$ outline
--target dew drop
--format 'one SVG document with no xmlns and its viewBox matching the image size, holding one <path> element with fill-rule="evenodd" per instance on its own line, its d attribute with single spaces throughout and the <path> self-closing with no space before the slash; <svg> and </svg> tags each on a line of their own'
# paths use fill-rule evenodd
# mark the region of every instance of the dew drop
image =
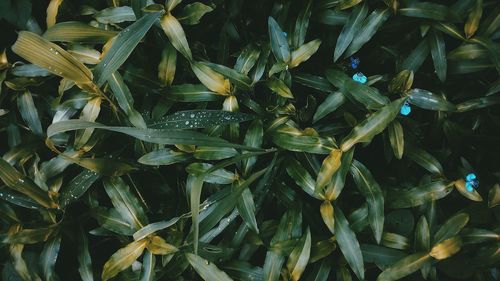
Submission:
<svg viewBox="0 0 500 281">
<path fill-rule="evenodd" d="M 195 114 L 191 114 L 190 117 L 193 118 L 195 117 Z"/>
<path fill-rule="evenodd" d="M 189 123 L 189 121 L 186 121 L 185 124 L 188 125 Z"/>
</svg>

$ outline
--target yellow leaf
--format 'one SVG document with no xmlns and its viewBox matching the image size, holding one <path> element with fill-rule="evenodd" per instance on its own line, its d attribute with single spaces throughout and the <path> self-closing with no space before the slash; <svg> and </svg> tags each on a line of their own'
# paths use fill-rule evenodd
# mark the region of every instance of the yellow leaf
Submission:
<svg viewBox="0 0 500 281">
<path fill-rule="evenodd" d="M 297 66 L 301 63 L 308 60 L 318 49 L 321 44 L 321 40 L 317 39 L 304 44 L 292 52 L 291 57 L 290 68 L 293 68 Z"/>
<path fill-rule="evenodd" d="M 55 24 L 56 23 L 56 19 L 58 12 L 59 7 L 63 1 L 64 0 L 51 0 L 47 8 L 47 19 L 46 17 L 47 28 L 49 28 Z"/>
<path fill-rule="evenodd" d="M 146 239 L 141 240 L 133 242 L 115 252 L 105 264 L 103 268 L 102 276 L 102 280 L 105 281 L 110 279 L 115 276 L 120 272 L 128 268 L 135 261 L 140 257 L 143 252 L 149 241 Z"/>
<path fill-rule="evenodd" d="M 230 93 L 230 84 L 229 80 L 224 78 L 224 76 L 213 70 L 209 66 L 194 61 L 191 65 L 193 71 L 202 84 L 212 91 L 220 94 L 227 95 Z"/>
<path fill-rule="evenodd" d="M 158 236 L 154 236 L 150 238 L 149 237 L 149 242 L 147 246 L 147 249 L 151 252 L 156 255 L 166 255 L 174 253 L 178 251 L 176 247 L 172 245 L 167 243 L 164 239 Z"/>
<path fill-rule="evenodd" d="M 459 236 L 455 236 L 455 237 L 450 238 L 443 241 L 439 243 L 434 246 L 429 254 L 429 255 L 438 260 L 446 259 L 460 251 L 462 245 L 462 241 L 460 237 Z"/>
<path fill-rule="evenodd" d="M 469 15 L 464 27 L 464 31 L 467 39 L 473 36 L 477 30 L 479 26 L 479 22 L 482 16 L 482 0 L 476 0 L 476 3 L 474 7 L 469 14 Z"/>
<path fill-rule="evenodd" d="M 34 33 L 26 31 L 21 31 L 16 42 L 11 48 L 14 52 L 28 61 L 49 71 L 54 74 L 74 81 L 78 84 L 92 84 L 92 80 L 93 76 L 91 71 L 84 65 L 65 50 L 55 44 L 48 41 L 42 37 Z"/>
<path fill-rule="evenodd" d="M 481 195 L 474 189 L 471 191 L 467 191 L 465 182 L 463 179 L 459 179 L 454 182 L 455 188 L 465 197 L 473 201 L 481 202 L 483 199 Z"/>
<path fill-rule="evenodd" d="M 323 161 L 323 162 L 317 177 L 315 190 L 318 194 L 320 190 L 329 183 L 334 173 L 337 171 L 341 164 L 342 151 L 338 149 L 333 149 L 330 153 Z"/>
<path fill-rule="evenodd" d="M 192 60 L 192 54 L 187 41 L 185 33 L 183 29 L 178 20 L 174 17 L 168 12 L 164 15 L 163 15 L 160 22 L 163 30 L 167 36 L 174 47 L 190 61 Z"/>
<path fill-rule="evenodd" d="M 334 210 L 332 205 L 330 201 L 326 200 L 321 204 L 320 208 L 320 212 L 323 220 L 325 224 L 331 232 L 333 235 L 334 233 Z"/>
</svg>

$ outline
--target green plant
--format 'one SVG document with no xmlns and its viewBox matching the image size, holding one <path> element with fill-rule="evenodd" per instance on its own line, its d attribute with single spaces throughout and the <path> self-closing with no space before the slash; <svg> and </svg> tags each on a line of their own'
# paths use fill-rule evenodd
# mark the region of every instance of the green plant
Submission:
<svg viewBox="0 0 500 281">
<path fill-rule="evenodd" d="M 6 1 L 0 3 L 1 23 L 7 26 L 0 66 L 0 202 L 2 280 L 294 280 L 498 280 L 500 201 L 499 168 L 500 142 L 499 85 L 500 57 L 499 46 L 500 6 L 496 1 L 462 0 L 451 2 L 324 0 L 316 1 L 214 0 L 207 3 L 173 0 L 162 3 L 144 0 L 74 1 L 52 0 L 40 10 L 38 1 Z"/>
</svg>

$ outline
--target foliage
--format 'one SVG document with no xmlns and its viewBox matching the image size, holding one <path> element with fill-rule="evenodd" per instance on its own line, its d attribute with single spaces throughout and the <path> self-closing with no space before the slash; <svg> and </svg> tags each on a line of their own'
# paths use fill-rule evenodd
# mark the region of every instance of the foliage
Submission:
<svg viewBox="0 0 500 281">
<path fill-rule="evenodd" d="M 500 6 L 497 1 L 469 0 L 424 2 L 413 0 L 360 1 L 356 0 L 264 0 L 160 1 L 144 0 L 14 1 L 0 1 L 0 18 L 4 35 L 0 60 L 0 227 L 2 280 L 318 280 L 499 280 L 497 267 L 500 261 L 500 165 L 500 96 Z"/>
</svg>

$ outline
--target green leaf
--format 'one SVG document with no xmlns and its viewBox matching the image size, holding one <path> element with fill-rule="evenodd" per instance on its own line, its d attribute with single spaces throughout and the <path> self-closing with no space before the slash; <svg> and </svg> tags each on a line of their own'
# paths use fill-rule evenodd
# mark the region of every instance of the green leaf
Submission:
<svg viewBox="0 0 500 281">
<path fill-rule="evenodd" d="M 227 78 L 236 86 L 244 90 L 250 90 L 251 88 L 252 82 L 249 77 L 235 70 L 222 65 L 206 62 L 200 62 L 203 64 L 209 67 L 222 75 Z"/>
<path fill-rule="evenodd" d="M 132 194 L 128 185 L 119 177 L 113 177 L 109 178 L 105 178 L 103 181 L 104 187 L 106 192 L 110 198 L 113 205 L 123 218 L 135 229 L 139 229 L 148 223 L 147 217 L 138 199 Z"/>
<path fill-rule="evenodd" d="M 238 211 L 243 220 L 248 226 L 251 229 L 258 234 L 259 232 L 255 215 L 256 210 L 255 209 L 255 205 L 252 193 L 249 188 L 245 188 L 238 199 L 237 205 Z"/>
<path fill-rule="evenodd" d="M 443 82 L 446 80 L 447 65 L 446 56 L 446 52 L 445 43 L 441 32 L 432 28 L 429 33 L 429 37 L 428 38 L 430 46 L 431 54 L 436 72 L 439 79 Z"/>
<path fill-rule="evenodd" d="M 402 251 L 381 246 L 368 244 L 361 244 L 360 247 L 362 251 L 363 257 L 364 262 L 369 263 L 375 263 L 379 268 L 383 270 L 387 268 L 399 260 L 405 257 L 405 253 Z"/>
<path fill-rule="evenodd" d="M 389 140 L 392 148 L 393 150 L 394 155 L 397 159 L 401 159 L 403 155 L 404 151 L 405 144 L 404 143 L 404 135 L 403 128 L 400 123 L 396 120 L 394 120 L 388 127 Z"/>
<path fill-rule="evenodd" d="M 186 5 L 183 9 L 179 14 L 177 18 L 178 19 L 180 23 L 188 25 L 194 25 L 199 23 L 201 19 L 205 14 L 210 12 L 213 11 L 213 8 L 204 4 L 200 2 L 197 2 Z"/>
<path fill-rule="evenodd" d="M 366 43 L 374 36 L 377 31 L 390 16 L 390 10 L 386 8 L 387 9 L 378 9 L 372 12 L 364 21 L 361 27 L 354 36 L 352 42 L 349 46 L 344 55 L 346 57 L 351 55 L 357 52 Z"/>
<path fill-rule="evenodd" d="M 309 87 L 317 90 L 320 91 L 330 93 L 328 92 L 333 92 L 336 90 L 335 89 L 324 77 L 318 76 L 313 75 L 305 73 L 298 73 L 293 76 L 293 81 L 301 84 L 307 87 Z"/>
<path fill-rule="evenodd" d="M 173 219 L 158 222 L 149 224 L 140 229 L 133 234 L 134 240 L 138 241 L 139 240 L 146 238 L 147 236 L 156 232 L 172 226 L 180 220 L 180 217 L 171 218 Z"/>
<path fill-rule="evenodd" d="M 191 265 L 195 270 L 204 280 L 209 281 L 215 280 L 222 281 L 230 281 L 232 280 L 226 273 L 222 271 L 214 264 L 194 254 L 187 253 L 186 256 L 187 259 Z"/>
<path fill-rule="evenodd" d="M 410 70 L 414 72 L 417 72 L 420 67 L 423 63 L 427 57 L 430 51 L 430 47 L 428 42 L 426 41 L 428 40 L 422 40 L 401 64 L 399 68 L 401 70 Z"/>
<path fill-rule="evenodd" d="M 34 103 L 31 93 L 27 90 L 18 96 L 17 101 L 19 111 L 23 119 L 34 134 L 39 136 L 43 136 L 42 128 L 37 109 Z"/>
<path fill-rule="evenodd" d="M 44 38 L 50 41 L 55 41 L 75 43 L 81 42 L 90 43 L 105 43 L 112 38 L 118 34 L 118 32 L 114 31 L 97 28 L 89 25 L 82 22 L 73 21 L 64 22 L 58 23 L 50 27 L 43 35 Z"/>
<path fill-rule="evenodd" d="M 160 150 L 155 150 L 151 152 L 144 155 L 138 159 L 138 162 L 145 165 L 154 165 L 152 166 L 161 165 L 170 165 L 175 163 L 184 162 L 190 159 L 191 155 L 180 151 L 176 151 L 169 149 L 158 149 Z"/>
<path fill-rule="evenodd" d="M 178 102 L 198 102 L 217 101 L 223 97 L 219 94 L 211 91 L 202 84 L 185 84 L 181 85 L 177 85 L 169 87 L 165 96 L 167 99 Z"/>
<path fill-rule="evenodd" d="M 89 128 L 93 128 L 100 129 L 122 133 L 147 142 L 162 144 L 169 144 L 173 145 L 177 144 L 194 145 L 206 145 L 218 147 L 230 147 L 241 148 L 246 147 L 239 145 L 230 143 L 222 139 L 215 137 L 211 137 L 204 134 L 192 131 L 187 131 L 168 129 L 141 129 L 129 127 L 118 127 L 106 126 L 98 123 L 76 120 L 69 120 L 52 124 L 47 130 L 47 136 L 50 138 L 59 133 L 74 130 Z M 250 150 L 259 150 L 257 149 L 247 148 Z"/>
<path fill-rule="evenodd" d="M 335 200 L 340 194 L 344 187 L 347 174 L 349 171 L 353 157 L 354 149 L 350 149 L 349 151 L 342 153 L 341 162 L 341 166 L 333 176 L 332 180 L 326 189 L 325 194 L 328 200 Z"/>
<path fill-rule="evenodd" d="M 82 281 L 92 281 L 94 280 L 92 268 L 92 263 L 91 258 L 88 247 L 88 240 L 86 235 L 83 231 L 83 229 L 79 231 L 79 236 L 78 257 L 77 255 L 79 265 L 78 270 L 82 279 Z"/>
<path fill-rule="evenodd" d="M 440 21 L 457 21 L 458 17 L 448 6 L 442 5 L 430 2 L 411 2 L 406 6 L 398 9 L 398 13 L 404 16 L 420 18 L 429 19 Z"/>
<path fill-rule="evenodd" d="M 245 136 L 244 143 L 247 146 L 259 148 L 262 146 L 263 138 L 263 123 L 261 119 L 255 119 L 250 125 L 247 131 Z M 242 172 L 244 176 L 248 175 L 257 161 L 257 157 L 251 157 L 242 161 Z"/>
<path fill-rule="evenodd" d="M 315 123 L 323 118 L 327 115 L 335 111 L 347 101 L 343 93 L 341 92 L 335 92 L 330 94 L 329 94 L 323 102 L 318 107 L 313 117 L 313 122 Z"/>
<path fill-rule="evenodd" d="M 96 181 L 100 178 L 100 175 L 93 171 L 85 169 L 76 176 L 67 184 L 65 189 L 60 193 L 60 204 L 61 208 L 64 208 L 80 198 L 92 185 Z"/>
<path fill-rule="evenodd" d="M 384 198 L 380 187 L 369 170 L 363 164 L 356 160 L 353 160 L 350 169 L 350 171 L 356 184 L 362 195 L 366 198 L 368 207 L 368 218 L 377 243 L 380 243 L 384 225 Z"/>
<path fill-rule="evenodd" d="M 323 220 L 323 221 L 332 234 L 335 234 L 335 227 L 334 210 L 332 205 L 330 201 L 326 200 L 321 204 L 320 209 L 320 213 Z"/>
<path fill-rule="evenodd" d="M 323 188 L 330 182 L 333 175 L 340 167 L 342 163 L 341 162 L 342 151 L 338 149 L 333 149 L 330 153 L 323 161 L 319 171 L 316 179 L 315 190 L 315 194 L 320 194 Z"/>
<path fill-rule="evenodd" d="M 329 9 L 324 9 L 326 10 L 322 10 L 317 14 L 315 18 L 318 22 L 331 26 L 338 26 L 345 25 L 349 17 L 349 14 L 345 12 Z"/>
<path fill-rule="evenodd" d="M 461 236 L 463 240 L 464 244 L 474 244 L 481 243 L 498 241 L 500 238 L 500 234 L 496 233 L 496 232 L 484 229 L 474 228 L 466 228 L 461 231 Z"/>
<path fill-rule="evenodd" d="M 172 82 L 173 82 L 176 70 L 177 56 L 177 52 L 176 50 L 169 41 L 164 48 L 161 54 L 161 58 L 160 62 L 158 66 L 158 77 L 162 83 L 163 86 L 171 86 Z"/>
<path fill-rule="evenodd" d="M 212 147 L 200 146 L 195 149 L 195 150 L 193 154 L 194 158 L 204 160 L 219 160 L 229 158 L 234 156 L 238 154 L 238 153 L 234 148 L 226 147 Z"/>
<path fill-rule="evenodd" d="M 290 158 L 286 163 L 286 170 L 288 174 L 295 182 L 298 186 L 302 188 L 305 192 L 311 196 L 319 199 L 320 197 L 315 192 L 315 181 L 306 169 L 294 158 Z"/>
<path fill-rule="evenodd" d="M 129 89 L 118 72 L 114 72 L 107 81 L 121 109 L 125 112 L 130 122 L 133 125 L 138 128 L 146 128 L 146 124 L 142 116 L 138 111 L 134 109 L 134 100 Z"/>
<path fill-rule="evenodd" d="M 190 203 L 192 219 L 193 244 L 194 253 L 197 254 L 198 250 L 199 238 L 199 209 L 200 203 L 201 193 L 203 186 L 203 180 L 204 176 L 203 174 L 199 175 L 190 174 L 187 179 L 186 186 L 187 190 L 189 190 Z"/>
<path fill-rule="evenodd" d="M 425 169 L 431 173 L 438 174 L 443 174 L 444 172 L 442 166 L 438 160 L 433 156 L 427 152 L 419 148 L 412 145 L 405 145 L 406 156 L 418 165 Z"/>
<path fill-rule="evenodd" d="M 408 93 L 409 98 L 409 102 L 421 108 L 430 110 L 449 111 L 455 111 L 457 107 L 442 97 L 429 91 L 415 88 L 416 89 L 411 89 Z"/>
<path fill-rule="evenodd" d="M 364 273 L 364 269 L 363 258 L 359 243 L 354 232 L 351 229 L 348 222 L 343 213 L 336 205 L 335 207 L 334 215 L 335 217 L 335 236 L 340 249 L 344 257 L 351 268 L 358 278 L 358 279 L 363 280 L 365 279 Z"/>
<path fill-rule="evenodd" d="M 261 51 L 253 44 L 249 44 L 243 49 L 238 57 L 234 67 L 235 70 L 245 75 L 247 75 L 257 62 L 261 53 Z"/>
<path fill-rule="evenodd" d="M 266 84 L 269 88 L 269 89 L 280 96 L 286 98 L 293 99 L 294 97 L 291 91 L 287 85 L 281 80 L 279 79 L 273 78 L 269 80 L 268 80 Z"/>
<path fill-rule="evenodd" d="M 179 111 L 148 124 L 150 128 L 159 129 L 182 129 L 205 128 L 233 123 L 237 123 L 247 121 L 253 119 L 253 116 L 245 113 L 214 110 L 190 110 L 186 111 Z"/>
<path fill-rule="evenodd" d="M 437 182 L 432 182 L 408 189 L 396 190 L 392 190 L 388 192 L 387 198 L 388 206 L 391 208 L 407 208 L 421 205 L 427 202 L 434 200 L 438 200 L 448 195 L 453 189 L 453 185 L 443 181 L 435 181 Z"/>
<path fill-rule="evenodd" d="M 398 280 L 403 277 L 407 276 L 423 267 L 425 265 L 429 263 L 432 259 L 429 254 L 425 253 L 418 253 L 410 255 L 400 260 L 385 270 L 378 276 L 377 281 L 389 281 Z"/>
<path fill-rule="evenodd" d="M 329 154 L 332 150 L 337 148 L 335 143 L 333 139 L 327 137 L 323 138 L 322 137 L 314 136 L 302 135 L 301 132 L 298 136 L 295 128 L 291 128 L 284 126 L 279 129 L 272 135 L 272 139 L 274 143 L 280 147 L 284 148 L 288 150 L 299 152 L 306 152 L 318 154 Z"/>
<path fill-rule="evenodd" d="M 401 107 L 406 99 L 402 98 L 392 102 L 373 114 L 353 128 L 350 134 L 345 137 L 340 147 L 343 152 L 347 151 L 352 148 L 355 144 L 365 142 L 371 141 L 374 136 L 382 132 L 395 118 L 399 112 Z"/>
<path fill-rule="evenodd" d="M 368 12 L 368 6 L 364 3 L 357 6 L 353 9 L 342 30 L 337 40 L 337 41 L 334 53 L 334 61 L 337 61 L 346 50 L 353 40 L 354 39 L 354 35 L 358 33 Z"/>
<path fill-rule="evenodd" d="M 49 199 L 48 193 L 39 188 L 36 184 L 26 177 L 20 173 L 13 167 L 9 163 L 2 159 L 0 159 L 0 178 L 6 186 L 27 196 L 46 208 L 57 208 L 58 206 L 50 197 Z"/>
<path fill-rule="evenodd" d="M 299 14 L 296 21 L 293 35 L 292 40 L 292 46 L 296 48 L 297 47 L 302 45 L 305 41 L 307 31 L 309 26 L 309 22 L 312 10 L 312 0 L 309 0 Z"/>
<path fill-rule="evenodd" d="M 200 175 L 204 174 L 204 181 L 209 183 L 220 184 L 230 184 L 234 182 L 237 178 L 235 174 L 228 171 L 224 169 L 216 169 L 217 167 L 211 164 L 205 163 L 193 163 L 186 166 L 186 171 L 190 174 L 196 175 Z"/>
<path fill-rule="evenodd" d="M 483 97 L 469 100 L 461 103 L 456 106 L 457 108 L 457 112 L 467 112 L 473 110 L 481 109 L 487 107 L 499 104 L 500 102 L 500 98 L 495 96 L 485 96 L 487 97 Z"/>
<path fill-rule="evenodd" d="M 107 210 L 103 208 L 99 208 L 92 211 L 92 214 L 103 228 L 108 230 L 119 234 L 128 236 L 134 234 L 134 229 L 131 224 L 122 217 L 118 211 L 114 208 Z"/>
<path fill-rule="evenodd" d="M 292 68 L 296 67 L 303 62 L 307 61 L 314 53 L 316 53 L 319 48 L 321 44 L 321 40 L 317 39 L 302 45 L 292 52 L 291 55 L 290 68 Z"/>
<path fill-rule="evenodd" d="M 389 103 L 389 99 L 385 96 L 381 95 L 377 89 L 354 81 L 343 72 L 338 70 L 333 69 L 329 69 L 325 71 L 327 80 L 338 88 L 348 99 L 353 100 L 359 102 L 363 104 L 369 109 L 378 109 L 385 105 Z"/>
<path fill-rule="evenodd" d="M 149 13 L 144 16 L 120 32 L 117 36 L 112 45 L 102 60 L 93 70 L 95 81 L 101 87 L 111 76 L 127 59 L 143 37 L 160 16 L 161 12 L 155 12 L 153 13 Z"/>
<path fill-rule="evenodd" d="M 305 237 L 303 236 L 301 240 L 293 250 L 290 255 L 287 264 L 287 268 L 292 280 L 299 280 L 307 265 L 310 257 L 311 247 L 311 233 L 309 227 L 306 231 Z"/>
<path fill-rule="evenodd" d="M 214 70 L 209 66 L 201 62 L 193 62 L 191 65 L 192 70 L 196 76 L 200 81 L 205 86 L 212 91 L 218 93 L 222 95 L 229 95 L 231 90 L 231 85 L 225 77 Z"/>
<path fill-rule="evenodd" d="M 434 236 L 433 244 L 437 244 L 441 242 L 458 234 L 465 226 L 469 220 L 469 215 L 466 213 L 459 213 L 446 220 L 446 221 L 437 231 Z"/>
<path fill-rule="evenodd" d="M 128 6 L 122 6 L 120 7 L 110 7 L 102 10 L 98 12 L 93 15 L 96 20 L 101 23 L 106 24 L 113 24 L 120 23 L 128 21 L 136 21 L 136 17 L 132 8 Z"/>
<path fill-rule="evenodd" d="M 112 278 L 122 271 L 126 269 L 132 265 L 142 254 L 148 242 L 145 238 L 144 240 L 131 242 L 131 243 L 115 252 L 110 258 L 104 265 L 101 278 L 104 281 L 108 280 Z"/>
<path fill-rule="evenodd" d="M 168 12 L 164 15 L 163 15 L 160 21 L 163 30 L 169 39 L 171 43 L 187 60 L 192 61 L 192 54 L 183 29 L 178 20 Z"/>
<path fill-rule="evenodd" d="M 61 236 L 59 235 L 48 240 L 44 247 L 44 248 L 40 255 L 40 266 L 43 272 L 44 280 L 51 281 L 58 280 L 55 270 L 55 265 L 58 257 L 61 244 Z"/>
<path fill-rule="evenodd" d="M 270 17 L 268 19 L 268 31 L 270 39 L 271 45 L 271 49 L 277 61 L 287 64 L 291 60 L 291 55 L 288 42 L 285 34 L 282 30 L 279 25 L 274 18 Z"/>
<path fill-rule="evenodd" d="M 148 250 L 147 250 L 145 254 L 144 254 L 142 267 L 141 272 L 141 277 L 140 281 L 154 281 L 155 279 L 155 264 L 156 260 L 154 255 L 153 254 L 153 253 Z"/>
</svg>

